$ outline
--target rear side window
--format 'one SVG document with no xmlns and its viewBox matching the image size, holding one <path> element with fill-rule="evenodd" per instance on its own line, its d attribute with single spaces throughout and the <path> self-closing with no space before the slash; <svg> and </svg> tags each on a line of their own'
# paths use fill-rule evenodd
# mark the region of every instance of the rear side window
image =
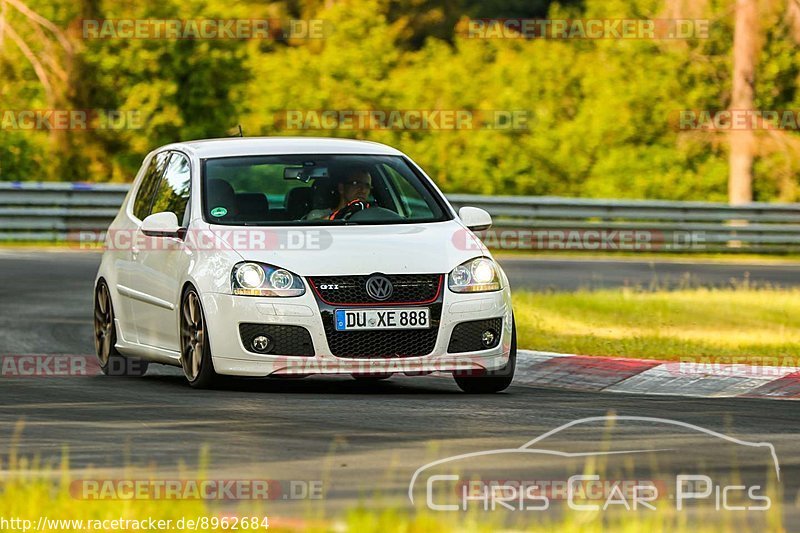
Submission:
<svg viewBox="0 0 800 533">
<path fill-rule="evenodd" d="M 190 192 L 190 165 L 189 160 L 185 155 L 178 152 L 172 152 L 166 167 L 166 170 L 161 180 L 156 193 L 150 213 L 169 212 L 175 213 L 180 224 L 186 225 L 186 213 Z"/>
<path fill-rule="evenodd" d="M 150 214 L 154 195 L 156 191 L 165 166 L 168 159 L 168 152 L 164 152 L 158 154 L 152 158 L 139 187 L 134 201 L 133 214 L 141 221 Z"/>
</svg>

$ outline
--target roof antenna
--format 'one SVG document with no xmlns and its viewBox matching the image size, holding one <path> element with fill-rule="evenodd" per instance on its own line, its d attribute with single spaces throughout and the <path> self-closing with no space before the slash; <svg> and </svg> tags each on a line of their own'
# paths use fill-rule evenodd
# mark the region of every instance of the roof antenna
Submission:
<svg viewBox="0 0 800 533">
<path fill-rule="evenodd" d="M 243 132 L 241 124 L 238 125 L 239 137 L 243 137 Z"/>
</svg>

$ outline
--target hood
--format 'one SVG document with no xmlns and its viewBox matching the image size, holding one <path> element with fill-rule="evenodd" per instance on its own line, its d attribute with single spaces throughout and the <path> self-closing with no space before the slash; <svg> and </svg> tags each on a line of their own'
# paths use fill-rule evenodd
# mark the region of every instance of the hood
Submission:
<svg viewBox="0 0 800 533">
<path fill-rule="evenodd" d="M 301 276 L 343 275 L 422 273 L 447 273 L 460 264 L 472 258 L 489 254 L 481 242 L 456 220 L 435 223 L 392 225 L 369 225 L 297 227 L 241 227 L 213 226 L 211 230 L 245 260 L 266 263 L 285 268 Z"/>
</svg>

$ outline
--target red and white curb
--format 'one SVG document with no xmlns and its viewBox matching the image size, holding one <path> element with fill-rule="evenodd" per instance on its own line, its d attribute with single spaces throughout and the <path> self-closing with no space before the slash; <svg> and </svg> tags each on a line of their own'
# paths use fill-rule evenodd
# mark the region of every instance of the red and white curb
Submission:
<svg viewBox="0 0 800 533">
<path fill-rule="evenodd" d="M 519 350 L 514 384 L 534 387 L 564 389 L 594 392 L 606 392 L 697 397 L 740 397 L 786 399 L 800 399 L 800 367 L 758 366 L 734 363 L 710 363 L 700 358 L 696 361 L 666 361 L 609 357 L 599 357 L 524 350 Z"/>
</svg>

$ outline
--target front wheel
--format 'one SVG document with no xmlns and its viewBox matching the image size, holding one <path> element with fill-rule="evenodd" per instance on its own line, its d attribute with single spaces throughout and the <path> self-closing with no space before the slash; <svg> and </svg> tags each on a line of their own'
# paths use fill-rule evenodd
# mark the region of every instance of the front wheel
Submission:
<svg viewBox="0 0 800 533">
<path fill-rule="evenodd" d="M 208 388 L 213 386 L 218 378 L 213 366 L 205 318 L 200 299 L 195 289 L 191 288 L 186 291 L 182 299 L 180 314 L 181 364 L 187 382 L 194 388 Z"/>
<path fill-rule="evenodd" d="M 487 376 L 462 376 L 454 373 L 454 378 L 456 383 L 463 392 L 474 394 L 484 394 L 500 392 L 506 389 L 511 383 L 513 379 L 515 371 L 517 350 L 516 331 L 515 320 L 512 317 L 512 338 L 509 358 L 507 364 L 504 368 L 492 372 Z"/>
</svg>

